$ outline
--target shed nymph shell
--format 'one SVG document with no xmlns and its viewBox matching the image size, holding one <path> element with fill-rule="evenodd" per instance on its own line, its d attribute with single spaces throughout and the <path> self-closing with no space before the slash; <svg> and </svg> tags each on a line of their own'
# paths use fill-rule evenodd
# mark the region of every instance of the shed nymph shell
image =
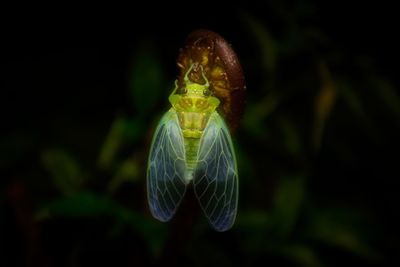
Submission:
<svg viewBox="0 0 400 267">
<path fill-rule="evenodd" d="M 180 51 L 177 61 L 178 66 L 180 69 L 180 74 L 178 80 L 178 87 L 182 88 L 185 74 L 193 63 L 193 69 L 189 75 L 189 79 L 194 82 L 204 84 L 205 82 L 202 76 L 201 66 L 210 84 L 210 89 L 213 95 L 221 100 L 221 104 L 218 110 L 225 119 L 231 130 L 235 130 L 243 113 L 245 92 L 245 81 L 242 69 L 236 54 L 226 40 L 216 33 L 208 30 L 196 30 L 189 34 L 185 42 L 184 46 Z"/>
</svg>

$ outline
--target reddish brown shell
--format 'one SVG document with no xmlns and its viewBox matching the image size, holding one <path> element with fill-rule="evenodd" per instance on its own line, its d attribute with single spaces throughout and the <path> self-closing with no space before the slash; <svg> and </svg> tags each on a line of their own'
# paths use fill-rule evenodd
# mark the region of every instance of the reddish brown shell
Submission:
<svg viewBox="0 0 400 267">
<path fill-rule="evenodd" d="M 178 66 L 180 69 L 180 74 L 178 80 L 178 85 L 181 89 L 184 84 L 183 79 L 191 64 L 194 64 L 193 69 L 189 75 L 189 79 L 194 82 L 204 84 L 205 82 L 202 76 L 200 65 L 203 66 L 204 73 L 210 84 L 210 89 L 213 95 L 220 99 L 221 104 L 218 110 L 221 115 L 225 118 L 231 130 L 235 130 L 243 113 L 245 92 L 245 81 L 242 69 L 235 52 L 227 42 L 217 33 L 207 30 L 196 30 L 189 34 L 184 46 L 180 51 L 177 61 Z"/>
</svg>

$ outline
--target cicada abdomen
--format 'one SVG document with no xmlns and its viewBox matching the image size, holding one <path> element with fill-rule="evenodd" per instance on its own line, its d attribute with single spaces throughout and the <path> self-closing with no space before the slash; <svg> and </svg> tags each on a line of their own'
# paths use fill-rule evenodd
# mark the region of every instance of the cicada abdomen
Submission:
<svg viewBox="0 0 400 267">
<path fill-rule="evenodd" d="M 190 80 L 197 83 L 205 83 L 203 76 L 203 72 L 209 83 L 212 94 L 220 100 L 221 104 L 218 109 L 219 112 L 227 122 L 231 131 L 236 129 L 244 109 L 245 87 L 245 80 L 242 69 L 236 54 L 226 40 L 216 33 L 208 30 L 196 30 L 191 33 L 186 40 L 184 47 L 181 50 L 177 62 L 180 72 L 178 80 L 178 87 L 183 88 L 185 74 L 192 65 L 194 66 L 189 75 Z"/>
</svg>

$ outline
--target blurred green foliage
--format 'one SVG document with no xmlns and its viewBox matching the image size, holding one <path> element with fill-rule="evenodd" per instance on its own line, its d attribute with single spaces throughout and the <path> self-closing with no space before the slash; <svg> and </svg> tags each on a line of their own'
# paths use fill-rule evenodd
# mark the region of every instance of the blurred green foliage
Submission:
<svg viewBox="0 0 400 267">
<path fill-rule="evenodd" d="M 42 162 L 47 171 L 49 172 L 55 186 L 64 194 L 69 195 L 80 191 L 82 187 L 83 179 L 83 175 L 78 165 L 72 157 L 65 152 L 61 150 L 50 150 L 48 151 L 44 151 L 41 156 Z"/>
<path fill-rule="evenodd" d="M 26 126 L 27 132 L 19 128 L 1 140 L 2 165 L 10 178 L 7 199 L 18 212 L 19 203 L 29 202 L 32 207 L 32 222 L 46 238 L 41 241 L 44 251 L 50 251 L 53 243 L 66 242 L 62 252 L 50 254 L 49 258 L 73 259 L 79 263 L 64 266 L 82 266 L 85 256 L 76 256 L 78 248 L 85 246 L 98 252 L 93 258 L 102 257 L 103 247 L 97 247 L 96 242 L 117 243 L 123 246 L 124 236 L 131 238 L 130 251 L 109 252 L 116 257 L 133 253 L 137 264 L 201 266 L 210 265 L 231 266 L 267 265 L 276 266 L 340 266 L 347 264 L 358 266 L 377 266 L 388 262 L 385 257 L 399 251 L 395 239 L 386 239 L 393 226 L 390 219 L 382 219 L 386 214 L 383 205 L 389 203 L 393 209 L 393 194 L 384 198 L 386 189 L 393 185 L 387 169 L 390 149 L 397 152 L 400 115 L 400 97 L 393 82 L 378 71 L 365 55 L 352 55 L 338 47 L 325 31 L 316 24 L 303 22 L 312 19 L 315 14 L 312 4 L 297 5 L 290 11 L 277 4 L 269 6 L 280 27 L 249 12 L 241 11 L 233 19 L 237 31 L 227 30 L 218 32 L 232 43 L 242 62 L 247 82 L 247 107 L 238 132 L 234 137 L 240 173 L 240 195 L 237 221 L 233 229 L 226 233 L 216 233 L 209 227 L 199 210 L 179 209 L 177 218 L 168 223 L 161 223 L 152 218 L 148 211 L 146 195 L 146 166 L 149 146 L 156 121 L 168 108 L 167 98 L 178 70 L 169 70 L 163 59 L 171 59 L 176 55 L 186 33 L 182 33 L 179 39 L 164 43 L 145 36 L 136 43 L 122 89 L 116 92 L 126 98 L 117 104 L 115 110 L 107 110 L 108 119 L 98 118 L 101 123 L 96 124 L 78 116 L 73 118 L 83 123 L 67 124 L 57 131 L 58 123 L 48 124 L 46 129 L 57 133 L 53 139 L 43 141 L 35 127 Z M 89 231 L 79 232 L 78 240 L 58 239 L 58 232 L 72 233 L 75 229 L 69 224 L 83 226 L 90 223 Z M 27 201 L 21 195 L 23 191 L 13 181 L 22 181 L 31 196 Z M 94 236 L 101 241 L 84 242 Z M 29 164 L 22 166 L 27 154 Z M 15 221 L 30 219 L 16 216 Z M 71 115 L 67 110 L 63 117 L 67 118 Z"/>
</svg>

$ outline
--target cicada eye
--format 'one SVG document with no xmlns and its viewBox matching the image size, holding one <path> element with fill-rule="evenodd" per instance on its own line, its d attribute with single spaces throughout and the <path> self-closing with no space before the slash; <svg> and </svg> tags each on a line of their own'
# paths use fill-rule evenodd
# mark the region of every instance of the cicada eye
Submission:
<svg viewBox="0 0 400 267">
<path fill-rule="evenodd" d="M 180 89 L 180 93 L 183 94 L 187 94 L 187 89 L 188 88 L 184 87 Z"/>
</svg>

